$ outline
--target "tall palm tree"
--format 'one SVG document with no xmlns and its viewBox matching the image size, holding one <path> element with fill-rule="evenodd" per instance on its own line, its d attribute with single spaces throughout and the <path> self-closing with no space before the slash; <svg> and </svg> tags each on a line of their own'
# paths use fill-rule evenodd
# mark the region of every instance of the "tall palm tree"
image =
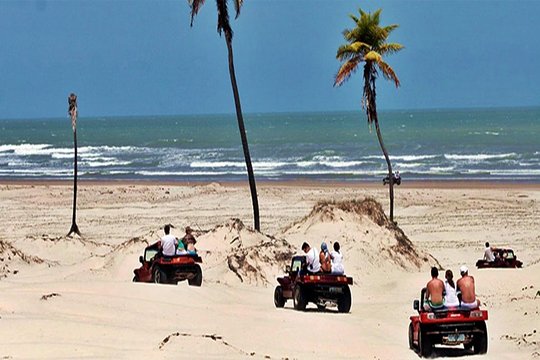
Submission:
<svg viewBox="0 0 540 360">
<path fill-rule="evenodd" d="M 373 13 L 367 13 L 359 9 L 360 19 L 351 13 L 350 17 L 355 23 L 355 27 L 351 29 L 344 29 L 343 35 L 347 43 L 338 48 L 336 58 L 343 63 L 335 77 L 334 86 L 341 86 L 357 70 L 360 64 L 364 63 L 363 73 L 364 85 L 363 89 L 362 106 L 366 113 L 369 126 L 375 124 L 378 140 L 386 161 L 388 170 L 390 205 L 390 219 L 393 223 L 394 191 L 393 192 L 394 179 L 390 159 L 382 138 L 378 118 L 376 106 L 376 81 L 379 70 L 385 79 L 393 81 L 396 87 L 400 86 L 400 81 L 391 66 L 384 61 L 383 56 L 398 52 L 403 49 L 403 45 L 396 43 L 388 43 L 387 39 L 391 32 L 400 25 L 395 24 L 382 27 L 379 24 L 381 8 Z"/>
<path fill-rule="evenodd" d="M 235 73 L 232 44 L 233 32 L 230 25 L 227 0 L 216 0 L 218 16 L 217 29 L 220 36 L 224 33 L 228 51 L 228 60 L 231 83 L 234 96 L 235 105 L 238 124 L 248 175 L 252 201 L 254 217 L 254 226 L 257 231 L 260 231 L 259 209 L 255 179 L 249 151 L 248 140 L 246 135 L 239 94 Z M 204 0 L 187 0 L 191 7 L 191 25 L 193 25 L 194 18 L 204 3 Z M 233 0 L 236 13 L 236 19 L 239 15 L 243 0 Z"/>
<path fill-rule="evenodd" d="M 76 123 L 78 114 L 77 101 L 77 96 L 73 93 L 71 93 L 68 98 L 68 102 L 69 106 L 68 112 L 71 119 L 74 138 L 74 179 L 73 200 L 73 204 L 72 223 L 71 227 L 67 236 L 69 236 L 73 233 L 82 236 L 76 223 L 76 211 L 77 189 L 77 144 Z"/>
</svg>

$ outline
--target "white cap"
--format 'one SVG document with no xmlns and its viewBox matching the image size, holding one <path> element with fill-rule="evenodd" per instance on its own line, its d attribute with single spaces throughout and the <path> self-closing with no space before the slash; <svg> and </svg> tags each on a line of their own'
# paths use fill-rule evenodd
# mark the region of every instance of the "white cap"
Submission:
<svg viewBox="0 0 540 360">
<path fill-rule="evenodd" d="M 461 274 L 468 273 L 468 267 L 466 265 L 462 265 L 460 268 L 460 272 Z"/>
</svg>

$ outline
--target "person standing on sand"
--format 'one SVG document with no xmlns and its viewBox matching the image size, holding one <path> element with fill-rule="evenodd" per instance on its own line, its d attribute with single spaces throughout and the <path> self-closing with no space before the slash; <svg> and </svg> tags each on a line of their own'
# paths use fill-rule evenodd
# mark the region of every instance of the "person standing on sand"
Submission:
<svg viewBox="0 0 540 360">
<path fill-rule="evenodd" d="M 317 249 L 315 247 L 311 248 L 309 244 L 305 242 L 304 242 L 302 246 L 302 249 L 306 255 L 306 263 L 307 271 L 310 273 L 315 273 L 319 272 L 321 268 L 319 260 L 318 253 Z"/>
<path fill-rule="evenodd" d="M 162 253 L 165 256 L 173 256 L 176 254 L 176 250 L 178 239 L 177 241 L 176 237 L 170 234 L 170 228 L 171 226 L 172 225 L 168 224 L 164 226 L 164 231 L 165 235 L 161 238 L 161 243 L 160 245 Z"/>
<path fill-rule="evenodd" d="M 474 278 L 468 274 L 468 270 L 467 266 L 463 265 L 460 269 L 461 277 L 457 282 L 458 296 L 461 296 L 460 300 L 460 306 L 470 309 L 474 309 L 480 306 L 480 300 L 476 299 L 475 292 L 475 285 Z"/>
<path fill-rule="evenodd" d="M 444 291 L 445 287 L 443 282 L 438 278 L 438 269 L 435 267 L 431 267 L 431 275 L 432 279 L 428 282 L 426 286 L 425 301 L 424 308 L 428 311 L 434 309 L 440 309 L 444 307 Z"/>
</svg>

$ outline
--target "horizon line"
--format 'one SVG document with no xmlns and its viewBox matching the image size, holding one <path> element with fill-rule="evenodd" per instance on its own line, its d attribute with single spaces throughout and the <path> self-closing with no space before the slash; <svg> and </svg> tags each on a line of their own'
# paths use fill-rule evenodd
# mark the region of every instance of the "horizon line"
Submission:
<svg viewBox="0 0 540 360">
<path fill-rule="evenodd" d="M 391 108 L 379 110 L 380 113 L 391 112 L 405 112 L 409 111 L 413 112 L 426 111 L 456 111 L 479 110 L 526 109 L 533 109 L 540 108 L 540 105 L 527 105 L 523 106 L 515 105 L 513 106 L 489 106 L 467 107 L 443 107 L 421 108 Z M 230 112 L 226 113 L 189 113 L 167 114 L 135 114 L 113 115 L 103 115 L 79 116 L 79 119 L 112 118 L 145 117 L 173 117 L 196 116 L 236 116 L 236 112 Z M 356 110 L 336 110 L 304 111 L 300 110 L 280 111 L 275 111 L 243 112 L 244 116 L 248 115 L 285 114 L 298 114 L 305 113 L 309 114 L 322 113 L 362 113 L 365 111 L 361 108 Z M 5 118 L 0 118 L 0 121 L 21 120 L 56 120 L 63 119 L 64 117 L 58 117 L 49 116 L 45 117 L 27 117 Z M 65 118 L 70 119 L 67 114 Z"/>
</svg>

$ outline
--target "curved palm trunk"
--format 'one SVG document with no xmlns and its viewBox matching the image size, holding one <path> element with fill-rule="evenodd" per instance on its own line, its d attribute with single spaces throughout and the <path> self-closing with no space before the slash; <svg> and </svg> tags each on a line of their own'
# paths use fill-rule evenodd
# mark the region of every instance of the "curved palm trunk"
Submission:
<svg viewBox="0 0 540 360">
<path fill-rule="evenodd" d="M 78 227 L 76 223 L 76 211 L 77 189 L 77 142 L 76 129 L 74 129 L 74 185 L 73 204 L 72 223 L 71 227 L 67 236 L 69 236 L 73 233 L 75 233 L 80 236 L 81 236 L 81 234 Z"/>
<path fill-rule="evenodd" d="M 248 146 L 247 136 L 245 130 L 238 89 L 235 73 L 233 57 L 232 40 L 226 35 L 226 40 L 228 51 L 229 72 L 230 72 L 231 83 L 234 96 L 237 118 L 247 170 L 252 201 L 254 218 L 254 228 L 258 231 L 260 231 L 259 209 L 255 179 Z"/>
<path fill-rule="evenodd" d="M 392 167 L 387 150 L 384 144 L 378 120 L 376 104 L 376 87 L 375 83 L 376 75 L 375 70 L 371 62 L 367 62 L 364 68 L 364 98 L 365 96 L 367 114 L 369 123 L 375 123 L 376 130 L 379 143 L 387 164 L 389 181 L 390 214 L 390 221 L 394 223 L 393 217 L 394 199 L 394 191 L 393 187 L 394 183 L 394 179 L 392 171 Z"/>
<path fill-rule="evenodd" d="M 379 143 L 384 155 L 387 164 L 389 180 L 389 186 L 390 208 L 390 222 L 394 223 L 393 217 L 394 199 L 394 193 L 393 189 L 394 181 L 391 162 L 383 141 L 377 117 L 375 120 L 375 126 Z"/>
</svg>

